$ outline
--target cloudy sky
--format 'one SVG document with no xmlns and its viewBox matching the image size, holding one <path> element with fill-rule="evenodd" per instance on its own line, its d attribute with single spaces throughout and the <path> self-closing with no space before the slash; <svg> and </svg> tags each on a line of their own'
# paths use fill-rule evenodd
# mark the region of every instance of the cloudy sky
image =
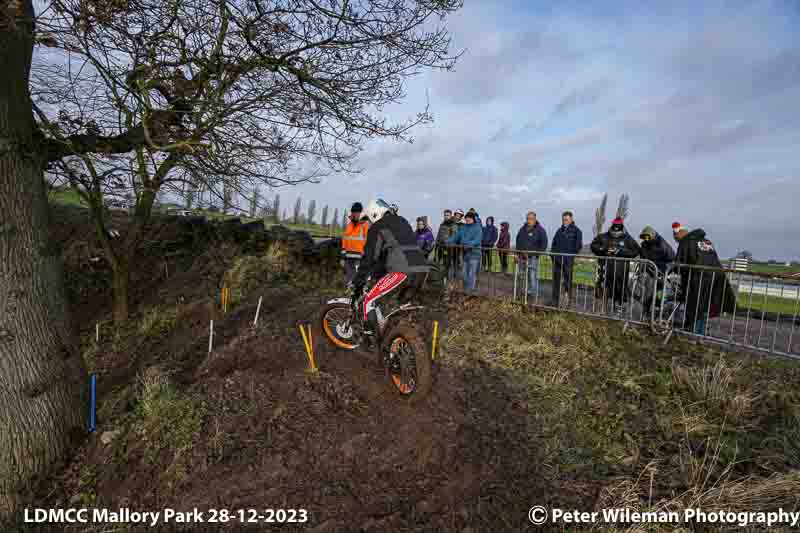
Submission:
<svg viewBox="0 0 800 533">
<path fill-rule="evenodd" d="M 646 223 L 668 236 L 672 220 L 705 229 L 724 257 L 748 247 L 757 257 L 800 258 L 800 235 L 792 211 L 800 195 L 800 2 L 784 1 L 568 2 L 467 2 L 465 9 L 449 21 L 456 47 L 466 52 L 453 72 L 431 72 L 409 81 L 407 102 L 390 111 L 397 118 L 412 116 L 429 98 L 435 122 L 414 131 L 414 144 L 375 141 L 367 145 L 357 164 L 364 171 L 357 176 L 335 175 L 319 184 L 281 190 L 282 204 L 290 207 L 296 194 L 341 208 L 376 195 L 398 203 L 407 218 L 426 214 L 438 223 L 442 208 L 476 208 L 484 219 L 488 214 L 519 227 L 528 209 L 535 209 L 551 236 L 564 209 L 573 209 L 585 235 L 590 236 L 594 209 L 605 191 L 613 205 L 623 191 L 631 195 L 630 229 L 637 234 Z"/>
</svg>

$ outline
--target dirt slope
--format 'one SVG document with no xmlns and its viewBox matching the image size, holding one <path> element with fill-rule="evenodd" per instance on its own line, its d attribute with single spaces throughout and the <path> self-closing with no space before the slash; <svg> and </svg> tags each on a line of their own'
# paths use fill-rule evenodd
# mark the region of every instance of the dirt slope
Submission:
<svg viewBox="0 0 800 533">
<path fill-rule="evenodd" d="M 665 347 L 638 330 L 623 336 L 619 325 L 556 313 L 529 313 L 511 305 L 479 299 L 454 298 L 447 307 L 437 377 L 430 401 L 411 409 L 389 394 L 371 354 L 334 351 L 316 337 L 318 375 L 311 375 L 295 321 L 315 318 L 324 299 L 336 294 L 335 278 L 314 279 L 298 265 L 285 272 L 274 254 L 224 262 L 212 271 L 203 268 L 199 252 L 179 279 L 152 280 L 153 300 L 141 299 L 140 315 L 122 330 L 104 329 L 100 344 L 94 346 L 92 320 L 82 323 L 87 361 L 100 378 L 99 427 L 55 478 L 44 483 L 35 497 L 38 506 L 129 507 L 138 510 L 236 508 L 306 508 L 308 523 L 275 525 L 206 524 L 195 531 L 274 530 L 332 532 L 444 532 L 523 531 L 529 529 L 526 510 L 534 504 L 590 511 L 620 505 L 649 509 L 657 506 L 720 505 L 735 509 L 796 508 L 800 477 L 800 397 L 795 389 L 800 370 L 792 363 L 726 354 L 680 341 Z M 231 310 L 223 315 L 212 298 L 223 277 L 237 295 Z M 76 301 L 78 316 L 99 317 L 89 301 Z M 208 320 L 213 317 L 216 325 L 215 350 L 208 355 Z M 251 327 L 259 295 L 263 300 L 258 327 Z M 80 527 L 72 530 L 101 531 L 109 529 Z M 674 524 L 656 531 L 680 531 Z"/>
</svg>

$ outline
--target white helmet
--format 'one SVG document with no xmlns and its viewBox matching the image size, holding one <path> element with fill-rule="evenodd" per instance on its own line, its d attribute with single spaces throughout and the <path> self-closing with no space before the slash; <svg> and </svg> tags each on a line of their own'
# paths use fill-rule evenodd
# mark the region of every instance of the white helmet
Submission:
<svg viewBox="0 0 800 533">
<path fill-rule="evenodd" d="M 392 210 L 390 205 L 381 199 L 376 199 L 369 203 L 365 211 L 366 216 L 368 217 L 371 223 L 374 223 L 381 219 L 386 213 Z"/>
</svg>

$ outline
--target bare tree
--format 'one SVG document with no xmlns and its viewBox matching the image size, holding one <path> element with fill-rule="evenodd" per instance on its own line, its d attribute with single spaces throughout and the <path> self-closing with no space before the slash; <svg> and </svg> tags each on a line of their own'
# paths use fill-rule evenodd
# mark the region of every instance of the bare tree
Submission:
<svg viewBox="0 0 800 533">
<path fill-rule="evenodd" d="M 328 224 L 328 207 L 326 204 L 323 208 L 321 218 L 321 225 L 323 226 L 327 226 Z"/>
<path fill-rule="evenodd" d="M 428 19 L 449 14 L 460 7 L 461 0 L 426 0 L 411 4 L 403 0 L 366 0 L 356 5 L 344 1 L 325 8 L 313 0 L 291 2 L 230 0 L 142 0 L 135 2 L 101 2 L 97 0 L 54 0 L 38 19 L 43 29 L 39 40 L 70 59 L 37 65 L 35 80 L 37 118 L 47 140 L 44 154 L 51 170 L 90 197 L 93 216 L 102 219 L 103 196 L 132 185 L 137 199 L 134 220 L 122 243 L 103 244 L 117 278 L 127 277 L 150 217 L 154 197 L 163 189 L 170 194 L 181 194 L 177 182 L 190 178 L 204 184 L 213 204 L 216 196 L 226 212 L 246 199 L 254 186 L 315 180 L 331 171 L 352 171 L 352 161 L 363 139 L 374 136 L 407 139 L 410 127 L 431 120 L 426 109 L 408 122 L 389 124 L 378 110 L 403 98 L 403 80 L 427 68 L 451 68 L 456 58 L 448 54 L 449 36 L 444 28 L 427 25 Z M 115 319 L 124 320 L 128 313 L 126 280 L 115 280 Z M 123 186 L 121 167 L 131 171 L 130 184 Z"/>
<path fill-rule="evenodd" d="M 605 222 L 606 218 L 606 213 L 608 194 L 604 192 L 600 205 L 595 212 L 595 219 L 593 228 L 595 237 L 604 231 Z"/>
<path fill-rule="evenodd" d="M 316 209 L 316 202 L 313 198 L 309 203 L 308 207 L 307 216 L 307 224 L 315 224 L 314 219 L 315 221 Z"/>
<path fill-rule="evenodd" d="M 279 219 L 280 211 L 280 195 L 278 194 L 277 193 L 274 200 L 273 211 L 276 223 L 280 222 L 280 217 Z"/>
<path fill-rule="evenodd" d="M 180 182 L 190 177 L 204 186 L 211 205 L 235 179 L 237 195 L 244 198 L 254 183 L 297 183 L 334 170 L 348 170 L 363 140 L 372 136 L 406 139 L 410 127 L 430 119 L 427 111 L 401 124 L 387 123 L 381 110 L 403 98 L 403 80 L 428 68 L 450 68 L 456 59 L 448 54 L 449 36 L 444 26 L 429 23 L 460 8 L 461 0 L 369 0 L 320 4 L 315 0 L 141 0 L 126 2 L 99 0 L 51 0 L 35 18 L 32 0 L 0 0 L 0 139 L 6 140 L 0 153 L 0 228 L 14 231 L 0 231 L 0 302 L 15 306 L 16 313 L 0 312 L 0 455 L 0 514 L 12 513 L 20 490 L 30 478 L 45 474 L 68 446 L 70 435 L 83 426 L 85 373 L 69 325 L 60 268 L 47 242 L 47 209 L 43 170 L 56 174 L 87 198 L 100 240 L 114 271 L 114 318 L 127 319 L 129 271 L 150 220 L 153 204 L 160 191 L 180 195 Z M 133 216 L 121 239 L 111 239 L 104 213 L 104 197 L 117 194 L 136 198 Z M 34 42 L 49 48 L 55 57 L 36 66 L 35 81 L 30 78 Z M 320 165 L 307 172 L 296 162 L 306 160 Z M 29 82 L 35 90 L 35 100 L 30 99 Z"/>
<path fill-rule="evenodd" d="M 338 218 L 339 213 L 338 208 L 335 208 L 332 220 L 332 225 L 334 229 L 338 229 L 339 225 L 339 216 Z"/>
<path fill-rule="evenodd" d="M 347 209 L 344 209 L 343 211 L 342 228 L 346 228 L 348 223 L 348 213 Z"/>
<path fill-rule="evenodd" d="M 47 475 L 71 445 L 75 436 L 85 434 L 88 427 L 86 403 L 87 373 L 72 324 L 65 292 L 61 257 L 49 241 L 49 209 L 45 189 L 42 135 L 37 131 L 29 89 L 29 79 L 34 43 L 35 16 L 31 0 L 0 0 L 0 63 L 3 71 L 0 80 L 0 414 L 0 524 L 13 518 L 33 480 Z"/>
<path fill-rule="evenodd" d="M 298 196 L 294 208 L 293 220 L 294 224 L 299 224 L 301 221 L 301 216 L 302 200 L 300 196 Z"/>
<path fill-rule="evenodd" d="M 619 198 L 618 207 L 616 213 L 616 218 L 620 219 L 625 220 L 629 217 L 630 213 L 629 204 L 629 196 L 627 193 L 623 193 Z"/>
<path fill-rule="evenodd" d="M 285 207 L 283 210 L 282 218 L 282 222 L 284 222 L 288 220 L 287 211 Z"/>
<path fill-rule="evenodd" d="M 197 187 L 195 183 L 191 181 L 187 181 L 185 185 L 184 200 L 184 205 L 186 209 L 192 209 L 197 195 Z"/>
<path fill-rule="evenodd" d="M 250 205 L 249 214 L 250 218 L 255 218 L 257 213 L 259 203 L 259 191 L 256 186 L 252 191 L 250 201 Z"/>
</svg>

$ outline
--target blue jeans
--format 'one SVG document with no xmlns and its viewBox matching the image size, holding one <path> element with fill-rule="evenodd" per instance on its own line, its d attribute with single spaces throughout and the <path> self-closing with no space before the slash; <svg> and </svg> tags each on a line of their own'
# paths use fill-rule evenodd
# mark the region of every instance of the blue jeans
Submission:
<svg viewBox="0 0 800 533">
<path fill-rule="evenodd" d="M 480 264 L 481 259 L 479 255 L 468 254 L 464 258 L 464 277 L 463 279 L 465 291 L 474 291 L 476 287 L 476 277 Z"/>
<path fill-rule="evenodd" d="M 539 260 L 538 256 L 529 256 L 527 263 L 527 268 L 528 284 L 527 291 L 528 295 L 534 296 L 538 294 L 539 283 L 538 276 L 538 264 Z"/>
<path fill-rule="evenodd" d="M 694 329 L 694 333 L 698 335 L 705 335 L 706 318 L 704 316 L 695 320 Z"/>
</svg>

